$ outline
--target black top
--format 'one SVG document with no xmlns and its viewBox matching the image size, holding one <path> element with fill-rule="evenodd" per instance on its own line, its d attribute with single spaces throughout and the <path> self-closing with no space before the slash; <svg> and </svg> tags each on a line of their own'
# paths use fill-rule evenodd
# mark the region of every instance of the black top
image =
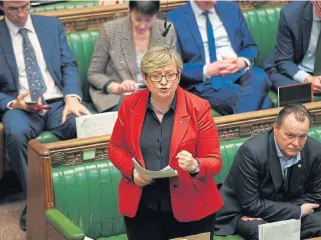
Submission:
<svg viewBox="0 0 321 240">
<path fill-rule="evenodd" d="M 160 170 L 167 166 L 169 162 L 170 145 L 171 141 L 174 118 L 176 106 L 176 94 L 168 111 L 164 116 L 161 123 L 154 112 L 149 98 L 144 122 L 140 139 L 140 147 L 146 165 L 146 169 L 156 171 Z M 168 211 L 172 211 L 170 198 L 169 179 L 165 178 L 163 179 L 154 179 L 152 183 L 144 187 L 141 199 L 140 204 L 153 210 Z"/>
</svg>

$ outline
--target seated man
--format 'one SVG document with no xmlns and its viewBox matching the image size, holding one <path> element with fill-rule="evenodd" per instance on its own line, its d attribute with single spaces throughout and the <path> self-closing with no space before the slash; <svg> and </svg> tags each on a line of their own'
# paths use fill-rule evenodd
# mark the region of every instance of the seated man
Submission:
<svg viewBox="0 0 321 240">
<path fill-rule="evenodd" d="M 321 26 L 321 1 L 296 1 L 289 4 L 282 9 L 280 15 L 280 19 L 277 36 L 277 42 L 272 54 L 267 57 L 264 62 L 263 65 L 264 70 L 268 73 L 273 85 L 273 89 L 276 90 L 280 86 L 284 86 L 299 83 L 312 83 L 314 93 L 321 93 L 321 36 L 320 32 Z"/>
<path fill-rule="evenodd" d="M 184 65 L 182 73 L 181 84 L 183 88 L 203 98 L 208 100 L 212 108 L 222 114 L 226 114 L 239 113 L 269 108 L 273 105 L 267 94 L 270 87 L 270 82 L 263 70 L 252 67 L 258 56 L 258 49 L 248 29 L 243 15 L 240 8 L 236 3 L 225 1 L 216 2 L 216 0 L 192 0 L 181 6 L 169 13 L 168 17 L 174 23 L 177 35 L 177 48 L 183 60 Z"/>
<path fill-rule="evenodd" d="M 30 0 L 23 1 L 0 1 L 0 8 L 4 11 L 5 17 L 0 23 L 0 110 L 3 114 L 2 121 L 5 128 L 5 147 L 12 166 L 20 181 L 25 195 L 27 194 L 27 145 L 29 140 L 36 137 L 44 130 L 49 130 L 62 139 L 76 138 L 75 115 L 90 114 L 88 110 L 80 103 L 81 98 L 80 79 L 76 64 L 68 46 L 63 26 L 58 19 L 40 16 L 29 16 Z M 20 228 L 25 229 L 26 207 L 21 215 Z M 52 109 L 42 110 L 43 104 L 49 105 Z M 30 107 L 35 107 L 31 113 Z"/>
<path fill-rule="evenodd" d="M 248 240 L 258 240 L 258 225 L 266 223 L 291 219 L 301 219 L 301 238 L 308 238 L 321 236 L 321 212 L 319 207 L 321 202 L 321 144 L 308 136 L 308 132 L 310 124 L 310 116 L 308 110 L 302 105 L 287 105 L 282 109 L 277 117 L 274 129 L 251 138 L 240 147 L 236 155 L 234 162 L 226 179 L 220 190 L 221 195 L 225 203 L 223 207 L 217 214 L 216 235 L 223 235 L 238 234 Z"/>
</svg>

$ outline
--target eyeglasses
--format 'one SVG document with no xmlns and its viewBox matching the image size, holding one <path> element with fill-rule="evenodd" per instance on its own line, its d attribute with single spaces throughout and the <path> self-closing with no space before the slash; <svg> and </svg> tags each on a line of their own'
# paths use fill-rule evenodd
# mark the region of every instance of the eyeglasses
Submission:
<svg viewBox="0 0 321 240">
<path fill-rule="evenodd" d="M 166 82 L 173 82 L 177 79 L 178 73 L 167 73 L 163 75 L 164 74 L 158 73 L 153 73 L 149 74 L 149 77 L 152 82 L 160 82 L 164 76 L 166 80 L 168 81 Z"/>
<path fill-rule="evenodd" d="M 29 3 L 21 7 L 9 7 L 8 10 L 9 13 L 14 15 L 18 15 L 20 12 L 24 13 L 28 13 L 30 9 L 30 5 Z"/>
</svg>

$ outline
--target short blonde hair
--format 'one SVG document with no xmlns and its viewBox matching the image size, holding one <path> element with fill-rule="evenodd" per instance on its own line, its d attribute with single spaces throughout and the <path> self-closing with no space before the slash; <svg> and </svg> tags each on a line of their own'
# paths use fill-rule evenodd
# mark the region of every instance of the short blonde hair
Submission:
<svg viewBox="0 0 321 240">
<path fill-rule="evenodd" d="M 183 64 L 180 56 L 177 52 L 176 50 L 172 49 L 166 45 L 157 45 L 155 46 L 150 48 L 144 55 L 141 61 L 141 69 L 142 73 L 146 75 L 156 71 L 165 67 L 173 62 L 175 62 L 177 67 L 177 71 L 180 72 L 182 71 Z"/>
</svg>

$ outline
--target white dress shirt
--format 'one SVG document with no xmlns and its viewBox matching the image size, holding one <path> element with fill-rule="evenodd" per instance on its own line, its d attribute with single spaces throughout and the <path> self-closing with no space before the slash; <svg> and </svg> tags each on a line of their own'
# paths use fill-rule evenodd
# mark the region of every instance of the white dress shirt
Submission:
<svg viewBox="0 0 321 240">
<path fill-rule="evenodd" d="M 321 20 L 317 15 L 314 9 L 313 10 L 313 20 L 311 32 L 310 40 L 307 52 L 306 52 L 302 61 L 298 66 L 299 70 L 293 77 L 293 79 L 300 83 L 303 83 L 305 78 L 311 75 L 308 73 L 313 73 L 314 69 L 315 58 L 316 54 L 316 50 L 317 44 L 321 29 Z"/>
<path fill-rule="evenodd" d="M 212 25 L 215 38 L 216 56 L 217 60 L 221 60 L 225 57 L 232 57 L 236 58 L 238 57 L 231 45 L 228 35 L 225 28 L 214 7 L 212 9 L 208 10 L 209 14 L 209 18 Z M 190 0 L 191 5 L 200 33 L 202 40 L 205 53 L 205 64 L 203 68 L 203 78 L 204 82 L 209 76 L 207 74 L 207 67 L 210 62 L 210 57 L 209 52 L 207 32 L 206 23 L 206 18 L 204 14 L 204 10 L 198 7 L 194 1 L 195 0 Z M 242 59 L 246 62 L 249 67 L 251 63 L 248 59 L 242 57 Z"/>
<path fill-rule="evenodd" d="M 45 91 L 44 96 L 45 100 L 57 98 L 63 98 L 63 93 L 57 86 L 50 73 L 48 70 L 47 65 L 44 58 L 40 43 L 34 28 L 32 22 L 30 15 L 29 15 L 26 23 L 24 27 L 28 30 L 28 36 L 33 47 L 34 48 L 35 54 L 47 88 L 46 93 Z M 20 28 L 16 26 L 7 18 L 5 18 L 6 23 L 8 27 L 11 37 L 14 52 L 19 76 L 19 94 L 25 93 L 25 92 L 29 91 L 28 81 L 25 67 L 23 51 L 23 38 L 19 31 Z M 29 94 L 25 99 L 26 103 L 31 101 Z M 12 102 L 8 104 L 9 107 Z"/>
</svg>

